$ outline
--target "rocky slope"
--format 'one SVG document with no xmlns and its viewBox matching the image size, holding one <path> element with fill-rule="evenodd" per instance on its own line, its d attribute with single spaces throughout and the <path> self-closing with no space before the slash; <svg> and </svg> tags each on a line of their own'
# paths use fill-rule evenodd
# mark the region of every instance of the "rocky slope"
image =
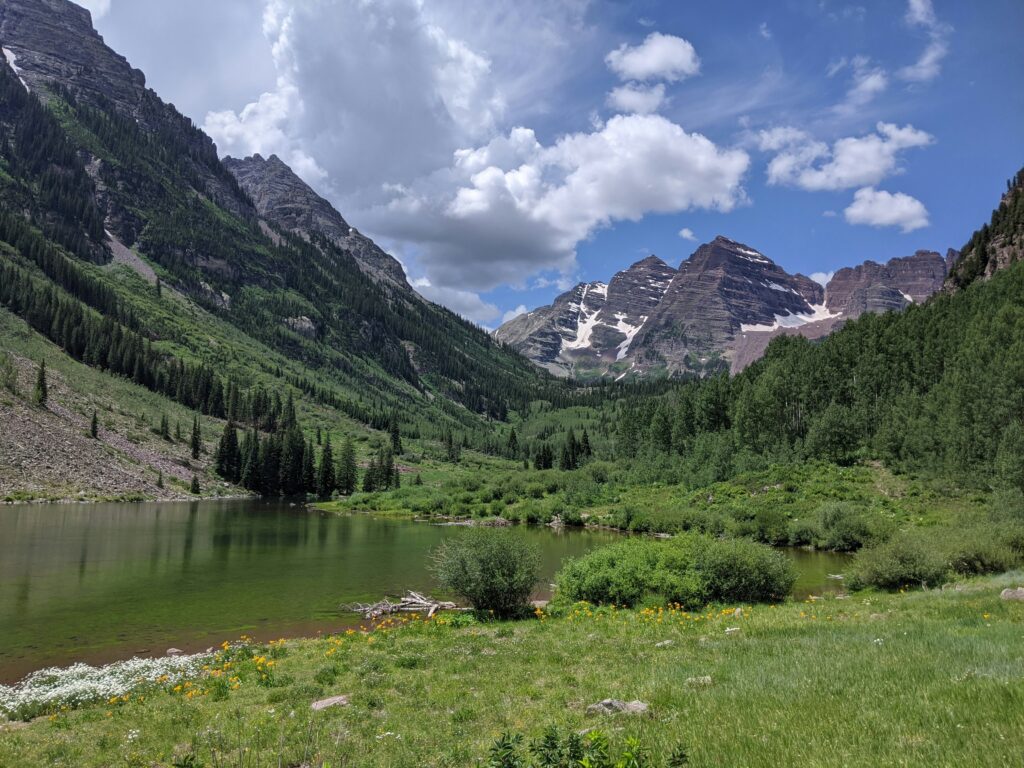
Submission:
<svg viewBox="0 0 1024 768">
<path fill-rule="evenodd" d="M 818 339 L 863 313 L 900 310 L 912 303 L 919 303 L 940 290 L 955 252 L 943 256 L 926 250 L 881 264 L 872 261 L 838 271 L 824 288 L 803 274 L 791 275 L 754 248 L 721 236 L 697 249 L 676 271 L 653 256 L 616 275 L 606 288 L 602 283 L 581 284 L 551 304 L 510 321 L 496 331 L 496 337 L 551 371 L 563 375 L 643 375 L 661 371 L 674 375 L 705 374 L 728 368 L 736 372 L 760 357 L 773 337 L 790 333 Z"/>
<path fill-rule="evenodd" d="M 266 159 L 257 154 L 246 159 L 225 158 L 223 163 L 253 202 L 260 216 L 284 230 L 297 234 L 307 239 L 316 234 L 322 235 L 335 245 L 352 255 L 361 268 L 373 277 L 386 280 L 410 290 L 400 263 L 347 223 L 338 211 L 304 182 L 275 154 Z"/>
</svg>

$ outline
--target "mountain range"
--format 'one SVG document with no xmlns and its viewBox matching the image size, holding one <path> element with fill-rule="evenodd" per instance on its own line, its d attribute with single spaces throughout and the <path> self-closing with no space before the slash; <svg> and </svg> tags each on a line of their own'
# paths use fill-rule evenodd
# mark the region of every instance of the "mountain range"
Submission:
<svg viewBox="0 0 1024 768">
<path fill-rule="evenodd" d="M 772 338 L 787 333 L 818 339 L 864 313 L 892 311 L 923 302 L 941 290 L 958 253 L 950 248 L 945 257 L 935 252 L 921 250 L 908 257 L 891 259 L 883 265 L 872 261 L 837 271 L 824 286 L 801 274 L 792 275 L 755 248 L 721 236 L 701 246 L 676 269 L 656 256 L 648 256 L 604 282 L 581 283 L 551 303 L 505 322 L 494 336 L 556 375 L 587 379 L 595 376 L 702 375 L 726 369 L 736 373 L 761 356 Z"/>
</svg>

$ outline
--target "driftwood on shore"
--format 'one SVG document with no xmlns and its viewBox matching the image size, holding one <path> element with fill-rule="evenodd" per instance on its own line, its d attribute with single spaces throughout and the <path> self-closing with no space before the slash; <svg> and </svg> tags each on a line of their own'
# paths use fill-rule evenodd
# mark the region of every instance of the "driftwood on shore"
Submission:
<svg viewBox="0 0 1024 768">
<path fill-rule="evenodd" d="M 440 601 L 413 591 L 409 591 L 406 596 L 396 601 L 386 598 L 376 603 L 370 604 L 358 603 L 347 606 L 349 610 L 359 613 L 366 619 L 373 620 L 396 613 L 425 613 L 429 619 L 439 610 L 456 610 L 458 606 L 454 602 Z"/>
</svg>

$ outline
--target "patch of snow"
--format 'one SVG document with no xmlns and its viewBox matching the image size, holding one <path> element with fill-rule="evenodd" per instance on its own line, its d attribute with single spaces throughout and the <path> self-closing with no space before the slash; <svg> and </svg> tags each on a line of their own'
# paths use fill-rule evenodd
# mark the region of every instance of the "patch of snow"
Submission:
<svg viewBox="0 0 1024 768">
<path fill-rule="evenodd" d="M 900 292 L 905 299 L 911 304 L 915 304 L 916 303 L 913 297 L 905 292 L 901 291 Z"/>
<path fill-rule="evenodd" d="M 17 76 L 19 80 L 27 92 L 30 92 L 29 86 L 21 75 L 22 70 L 16 65 L 17 57 L 10 49 L 3 47 L 2 50 L 4 56 L 8 64 Z"/>
<path fill-rule="evenodd" d="M 615 381 L 619 381 L 626 377 L 635 367 L 635 363 L 632 363 L 630 367 L 624 372 L 615 379 Z"/>
<path fill-rule="evenodd" d="M 774 290 L 791 293 L 796 295 L 800 295 L 796 290 L 784 286 L 774 282 L 769 280 L 763 284 Z"/>
<path fill-rule="evenodd" d="M 613 328 L 626 336 L 625 340 L 619 344 L 616 361 L 621 361 L 626 355 L 632 342 L 636 335 L 642 328 L 648 318 L 647 316 L 642 316 L 640 324 L 635 326 L 630 324 L 625 321 L 626 314 L 620 313 L 615 315 L 617 322 Z"/>
<path fill-rule="evenodd" d="M 578 308 L 576 338 L 571 340 L 563 340 L 561 351 L 587 348 L 591 346 L 590 338 L 594 328 L 598 323 L 600 308 L 589 314 L 586 305 L 586 299 L 592 285 L 585 285 Z M 602 287 L 602 284 L 595 284 Z"/>
<path fill-rule="evenodd" d="M 587 287 L 596 295 L 603 296 L 607 296 L 608 286 L 607 284 L 598 282 L 599 283 L 594 283 Z"/>
<path fill-rule="evenodd" d="M 771 324 L 751 325 L 741 324 L 741 333 L 764 332 L 770 332 L 779 330 L 783 328 L 796 328 L 811 323 L 838 317 L 840 313 L 833 313 L 829 311 L 824 303 L 816 305 L 809 305 L 810 313 L 775 315 L 775 322 Z"/>
<path fill-rule="evenodd" d="M 735 249 L 741 256 L 747 260 L 759 263 L 768 263 L 770 260 L 755 250 L 736 245 Z"/>
</svg>

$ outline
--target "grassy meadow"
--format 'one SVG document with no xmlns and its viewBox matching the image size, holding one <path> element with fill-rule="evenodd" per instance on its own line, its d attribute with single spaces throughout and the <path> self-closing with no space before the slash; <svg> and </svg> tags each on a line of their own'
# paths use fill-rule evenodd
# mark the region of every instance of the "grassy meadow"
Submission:
<svg viewBox="0 0 1024 768">
<path fill-rule="evenodd" d="M 490 756 L 491 747 L 503 733 L 523 734 L 522 754 L 553 725 L 563 734 L 598 730 L 610 741 L 609 765 L 778 766 L 1007 766 L 1019 764 L 1024 730 L 1024 657 L 1019 652 L 1024 632 L 1024 603 L 999 600 L 1000 589 L 1024 582 L 1019 573 L 968 580 L 948 589 L 887 594 L 860 592 L 848 596 L 775 605 L 715 606 L 695 615 L 671 607 L 630 610 L 576 604 L 516 622 L 477 623 L 466 616 L 396 622 L 373 631 L 260 646 L 236 642 L 207 663 L 210 669 L 189 679 L 149 685 L 117 699 L 0 726 L 0 764 L 83 766 L 421 766 L 524 765 Z M 643 701 L 651 707 L 646 715 L 588 715 L 587 706 L 606 698 Z M 347 694 L 348 705 L 312 711 L 313 700 Z"/>
</svg>

